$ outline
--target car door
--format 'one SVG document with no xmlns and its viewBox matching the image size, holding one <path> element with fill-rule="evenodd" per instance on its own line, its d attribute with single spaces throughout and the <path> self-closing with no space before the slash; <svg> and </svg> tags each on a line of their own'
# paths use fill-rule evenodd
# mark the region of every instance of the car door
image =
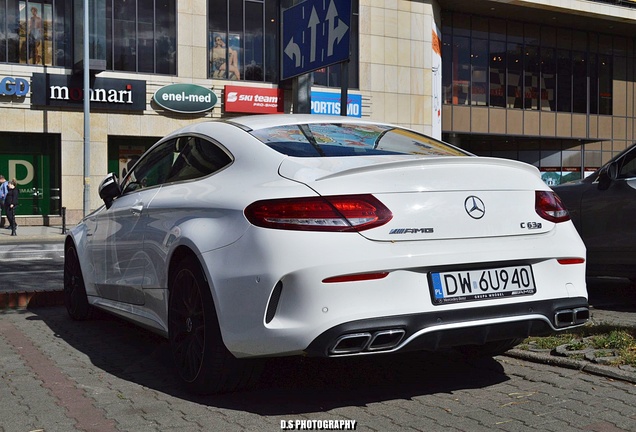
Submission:
<svg viewBox="0 0 636 432">
<path fill-rule="evenodd" d="M 140 305 L 144 304 L 143 287 L 146 268 L 149 264 L 149 259 L 142 247 L 149 218 L 147 212 L 148 207 L 166 179 L 175 159 L 175 149 L 174 140 L 170 140 L 152 148 L 141 158 L 128 174 L 122 184 L 122 194 L 115 200 L 107 211 L 108 229 L 105 245 L 104 279 L 98 288 L 101 296 L 110 299 L 125 303 Z"/>
<path fill-rule="evenodd" d="M 607 170 L 592 184 L 582 193 L 580 214 L 581 226 L 581 235 L 587 247 L 588 261 L 595 266 L 591 270 L 596 273 L 602 273 L 611 270 L 612 274 L 628 271 L 636 262 L 636 243 L 632 240 L 636 238 L 636 147 L 612 163 L 612 169 L 618 173 L 614 176 L 607 176 Z"/>
</svg>

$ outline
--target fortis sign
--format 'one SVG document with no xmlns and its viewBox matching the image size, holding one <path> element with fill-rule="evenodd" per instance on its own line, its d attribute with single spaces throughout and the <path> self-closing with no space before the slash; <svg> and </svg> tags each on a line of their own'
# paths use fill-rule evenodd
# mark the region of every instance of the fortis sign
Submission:
<svg viewBox="0 0 636 432">
<path fill-rule="evenodd" d="M 91 83 L 89 98 L 91 109 L 103 110 L 132 111 L 143 111 L 146 107 L 146 82 L 138 80 L 127 80 L 96 77 Z M 33 105 L 49 106 L 82 109 L 84 97 L 83 78 L 71 75 L 61 75 L 39 74 L 35 73 L 32 78 L 31 95 L 31 101 Z"/>
</svg>

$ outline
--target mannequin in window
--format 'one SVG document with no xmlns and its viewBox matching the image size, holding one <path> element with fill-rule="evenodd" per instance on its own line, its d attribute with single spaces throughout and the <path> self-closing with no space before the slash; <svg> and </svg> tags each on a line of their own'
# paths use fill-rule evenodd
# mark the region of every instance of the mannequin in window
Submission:
<svg viewBox="0 0 636 432">
<path fill-rule="evenodd" d="M 231 48 L 227 47 L 225 41 L 219 36 L 215 36 L 214 45 L 211 55 L 212 61 L 212 78 L 225 78 L 232 80 L 240 80 L 240 72 L 238 66 L 238 53 Z M 226 63 L 226 59 L 229 64 L 229 67 Z M 226 77 L 226 70 L 229 72 Z"/>
<path fill-rule="evenodd" d="M 35 7 L 31 7 L 31 16 L 28 25 L 28 30 L 29 54 L 33 64 L 42 64 L 42 48 L 43 32 L 42 19 L 38 15 L 38 9 Z"/>
</svg>

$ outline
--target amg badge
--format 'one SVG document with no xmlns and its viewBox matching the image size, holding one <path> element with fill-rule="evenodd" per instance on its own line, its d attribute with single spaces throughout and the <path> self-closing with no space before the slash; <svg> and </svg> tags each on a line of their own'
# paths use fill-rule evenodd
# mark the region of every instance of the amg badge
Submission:
<svg viewBox="0 0 636 432">
<path fill-rule="evenodd" d="M 396 228 L 398 229 L 394 229 L 390 230 L 389 234 L 391 235 L 396 234 L 406 234 L 431 233 L 435 232 L 433 228 Z"/>
</svg>

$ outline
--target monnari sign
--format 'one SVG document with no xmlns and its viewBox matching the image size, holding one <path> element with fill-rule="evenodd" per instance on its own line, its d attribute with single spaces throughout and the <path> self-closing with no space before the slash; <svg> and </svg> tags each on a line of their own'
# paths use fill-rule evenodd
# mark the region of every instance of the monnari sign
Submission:
<svg viewBox="0 0 636 432">
<path fill-rule="evenodd" d="M 193 84 L 171 84 L 158 89 L 153 96 L 154 103 L 167 110 L 180 113 L 199 113 L 211 110 L 216 104 L 218 100 L 217 96 L 211 89 Z"/>
<path fill-rule="evenodd" d="M 282 113 L 284 109 L 284 92 L 282 89 L 270 88 L 262 88 L 226 85 L 224 88 L 225 97 L 224 102 L 224 112 L 253 113 L 263 114 L 274 113 Z"/>
<path fill-rule="evenodd" d="M 143 111 L 146 107 L 146 82 L 139 80 L 130 80 L 94 77 L 90 84 L 89 92 L 90 108 L 98 110 L 134 111 Z M 33 105 L 46 106 L 54 106 L 75 109 L 83 109 L 84 93 L 83 77 L 75 75 L 57 75 L 36 73 L 32 75 L 31 92 L 31 101 Z"/>
</svg>

